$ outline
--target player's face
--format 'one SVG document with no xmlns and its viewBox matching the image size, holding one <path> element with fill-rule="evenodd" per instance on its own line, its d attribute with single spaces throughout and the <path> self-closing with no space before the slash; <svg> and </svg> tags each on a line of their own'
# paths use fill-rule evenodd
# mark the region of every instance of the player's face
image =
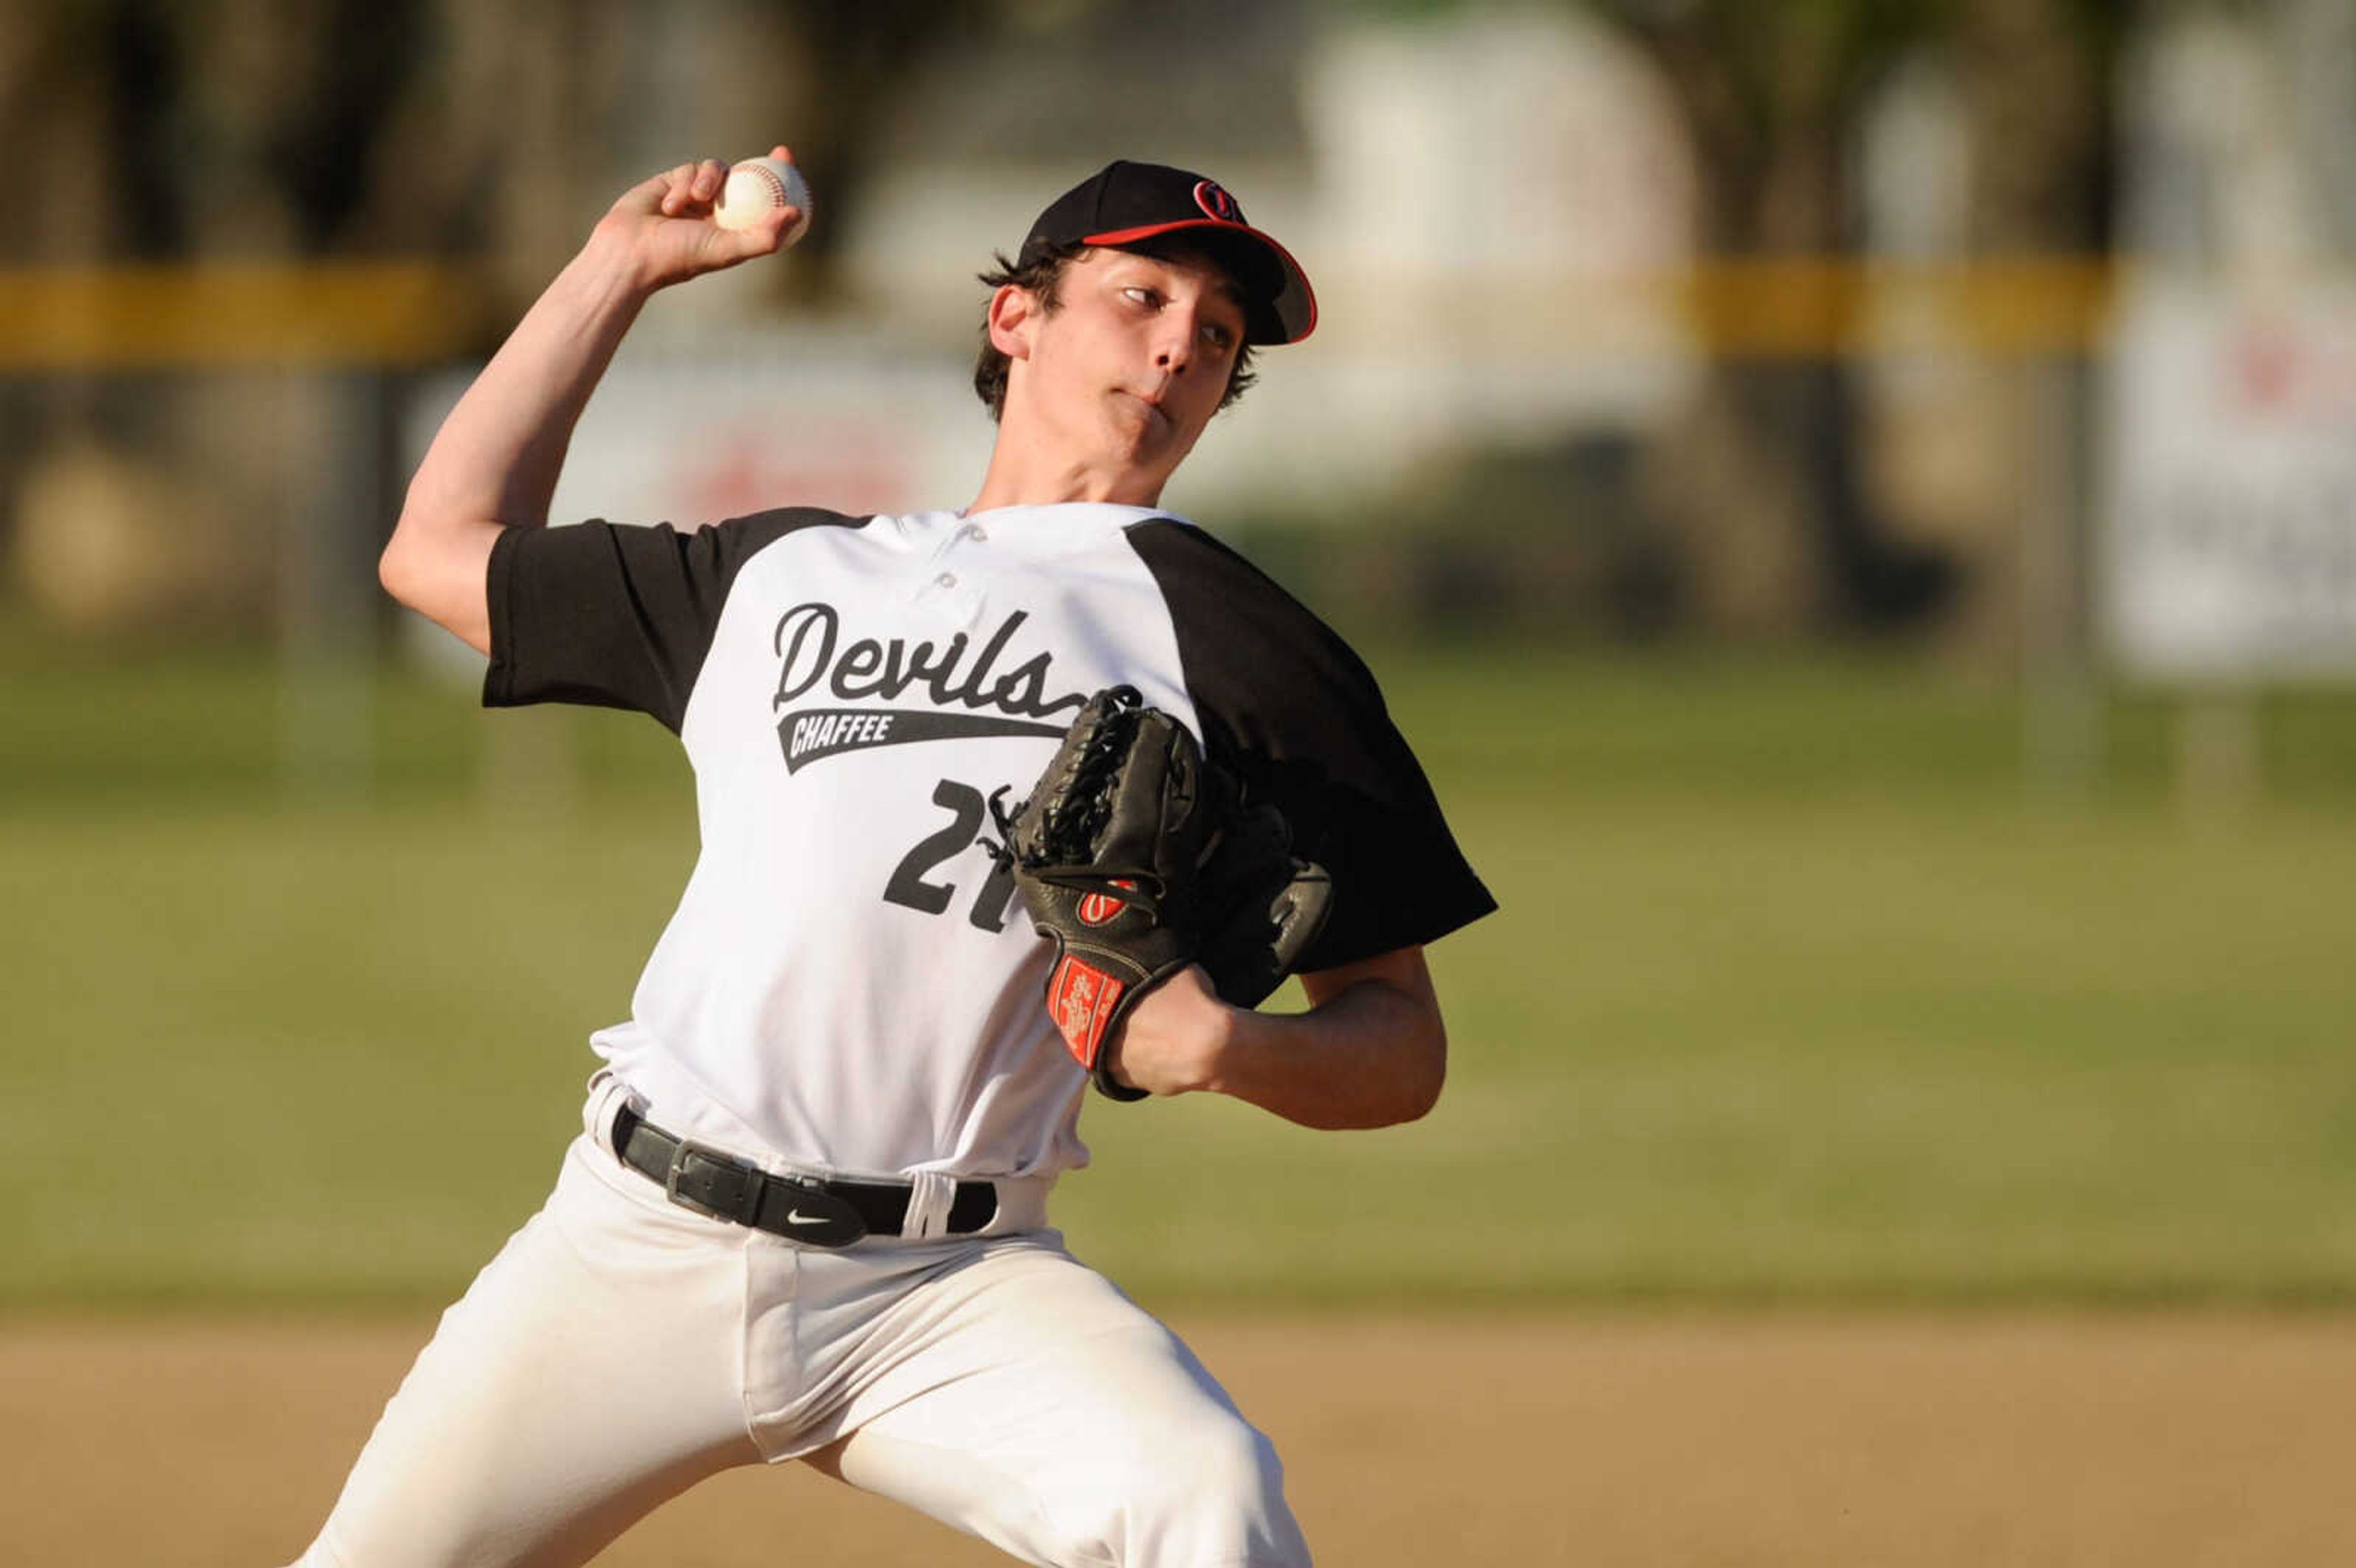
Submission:
<svg viewBox="0 0 2356 1568">
<path fill-rule="evenodd" d="M 1032 422 L 1038 437 L 1067 450 L 1069 462 L 1125 473 L 1132 482 L 1150 485 L 1149 504 L 1217 411 L 1246 329 L 1243 308 L 1225 271 L 1207 261 L 1100 249 L 1071 263 L 1062 280 L 1059 309 L 1032 318 L 1027 355 L 1010 387 L 1009 412 Z"/>
</svg>

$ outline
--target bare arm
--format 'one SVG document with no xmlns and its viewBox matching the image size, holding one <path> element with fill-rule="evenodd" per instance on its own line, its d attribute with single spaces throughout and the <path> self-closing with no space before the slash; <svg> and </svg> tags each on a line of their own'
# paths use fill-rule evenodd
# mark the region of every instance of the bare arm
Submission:
<svg viewBox="0 0 2356 1568">
<path fill-rule="evenodd" d="M 1305 1126 L 1331 1129 L 1381 1126 L 1417 1119 L 1435 1104 L 1446 1073 L 1446 1035 L 1436 996 L 1420 946 L 1301 976 L 1312 1008 L 1299 1015 L 1269 1015 L 1230 1007 L 1219 1000 L 1199 966 L 1175 975 L 1136 1005 L 1116 1042 L 1118 1077 L 1157 1094 L 1205 1091 L 1230 1094 Z"/>
<path fill-rule="evenodd" d="M 540 297 L 445 420 L 410 485 L 403 510 L 380 562 L 380 579 L 392 597 L 440 624 L 481 652 L 490 651 L 486 570 L 493 541 L 505 528 L 542 528 L 574 425 L 638 311 L 657 289 L 777 250 L 798 211 L 781 207 L 752 229 L 723 230 L 709 217 L 725 177 L 725 165 L 709 160 L 680 166 L 634 187 L 602 218 L 585 246 Z"/>
</svg>

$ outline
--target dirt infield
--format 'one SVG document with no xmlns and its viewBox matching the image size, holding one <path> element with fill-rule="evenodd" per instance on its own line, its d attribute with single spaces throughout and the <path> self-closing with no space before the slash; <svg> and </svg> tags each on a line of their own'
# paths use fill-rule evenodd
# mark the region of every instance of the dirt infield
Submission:
<svg viewBox="0 0 2356 1568">
<path fill-rule="evenodd" d="M 2356 1320 L 2331 1317 L 1558 1316 L 1502 1318 L 1183 1319 L 1179 1324 L 1287 1456 L 1292 1495 L 1323 1563 L 1376 1568 L 1443 1563 L 1845 1568 L 1942 1568 L 1945 1565 L 2300 1568 L 2356 1559 L 2356 1516 L 2346 1484 L 2356 1457 Z M 0 1537 L 10 1563 L 94 1568 L 278 1564 L 299 1550 L 429 1324 L 162 1321 L 0 1323 Z M 725 1475 L 654 1516 L 600 1561 L 639 1568 L 952 1568 L 1007 1562 L 986 1548 L 793 1467 Z"/>
</svg>

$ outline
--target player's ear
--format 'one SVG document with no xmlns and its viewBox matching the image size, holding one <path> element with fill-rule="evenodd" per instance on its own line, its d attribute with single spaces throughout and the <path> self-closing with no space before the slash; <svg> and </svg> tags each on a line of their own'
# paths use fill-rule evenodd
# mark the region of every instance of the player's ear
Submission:
<svg viewBox="0 0 2356 1568">
<path fill-rule="evenodd" d="M 991 344 L 1011 359 L 1025 359 L 1030 356 L 1031 334 L 1042 314 L 1033 293 L 1013 283 L 999 286 L 990 303 L 985 319 Z"/>
</svg>

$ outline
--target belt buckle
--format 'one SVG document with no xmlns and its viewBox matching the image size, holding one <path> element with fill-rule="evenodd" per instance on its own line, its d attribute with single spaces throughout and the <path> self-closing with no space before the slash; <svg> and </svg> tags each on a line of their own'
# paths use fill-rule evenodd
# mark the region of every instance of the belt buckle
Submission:
<svg viewBox="0 0 2356 1568">
<path fill-rule="evenodd" d="M 756 1166 L 701 1145 L 681 1138 L 667 1168 L 663 1189 L 669 1201 L 705 1216 L 750 1226 L 759 1209 L 765 1174 Z M 682 1189 L 691 1162 L 712 1172 L 724 1172 L 735 1178 L 738 1184 L 734 1206 L 713 1203 L 718 1181 L 708 1176 L 698 1180 L 701 1193 Z"/>
</svg>

